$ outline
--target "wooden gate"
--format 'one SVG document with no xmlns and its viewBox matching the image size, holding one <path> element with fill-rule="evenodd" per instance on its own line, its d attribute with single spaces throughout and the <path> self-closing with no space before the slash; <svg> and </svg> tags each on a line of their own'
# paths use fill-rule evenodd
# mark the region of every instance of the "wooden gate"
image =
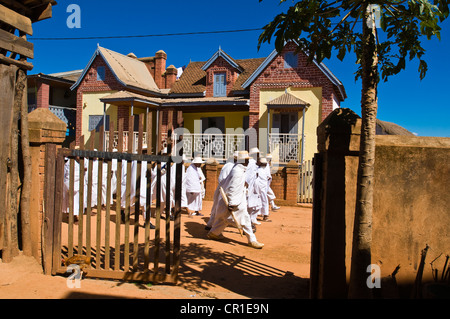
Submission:
<svg viewBox="0 0 450 319">
<path fill-rule="evenodd" d="M 86 256 L 90 262 L 83 271 L 89 277 L 124 280 L 125 281 L 166 282 L 176 283 L 180 261 L 181 184 L 184 167 L 180 156 L 146 154 L 142 148 L 143 114 L 139 118 L 139 143 L 137 152 L 132 153 L 132 134 L 128 134 L 128 152 L 122 151 L 123 139 L 123 120 L 119 120 L 118 127 L 119 136 L 118 151 L 112 151 L 112 142 L 113 134 L 110 134 L 109 149 L 103 151 L 104 133 L 102 126 L 98 133 L 92 132 L 88 149 L 84 149 L 84 140 L 81 136 L 78 150 L 72 145 L 70 149 L 49 149 L 47 153 L 47 173 L 46 202 L 54 203 L 54 207 L 47 207 L 45 216 L 51 216 L 47 222 L 53 230 L 51 244 L 46 246 L 51 252 L 52 274 L 61 274 L 67 271 L 66 259 L 76 255 Z M 152 194 L 152 182 L 156 181 L 156 194 Z M 169 142 L 168 149 L 170 155 L 172 146 Z M 151 137 L 151 127 L 146 131 Z M 134 123 L 133 115 L 128 123 Z M 97 163 L 97 178 L 94 172 Z M 141 183 L 146 183 L 143 188 L 141 193 Z M 174 205 L 163 205 L 172 201 Z M 114 123 L 110 123 L 110 128 L 114 128 Z M 94 151 L 95 140 L 98 146 Z M 114 194 L 114 182 L 117 190 Z"/>
<path fill-rule="evenodd" d="M 298 192 L 297 203 L 313 203 L 313 180 L 314 166 L 312 160 L 307 160 L 309 161 L 304 161 L 302 165 L 301 164 L 299 168 L 298 183 Z"/>
</svg>

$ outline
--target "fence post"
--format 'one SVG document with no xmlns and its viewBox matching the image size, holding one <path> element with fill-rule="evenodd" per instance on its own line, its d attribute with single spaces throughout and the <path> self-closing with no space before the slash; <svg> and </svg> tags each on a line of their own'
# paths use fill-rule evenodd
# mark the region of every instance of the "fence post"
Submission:
<svg viewBox="0 0 450 319">
<path fill-rule="evenodd" d="M 284 205 L 289 206 L 295 206 L 297 203 L 297 199 L 298 193 L 297 188 L 298 182 L 299 166 L 300 165 L 296 162 L 292 160 L 286 165 L 285 170 L 286 173 L 285 178 L 285 185 L 286 189 L 285 196 L 285 201 Z"/>
<path fill-rule="evenodd" d="M 214 194 L 216 187 L 217 189 L 218 177 L 218 168 L 219 164 L 215 158 L 210 158 L 206 161 L 205 166 L 205 196 L 204 200 L 213 200 L 214 198 Z"/>
<path fill-rule="evenodd" d="M 64 141 L 66 130 L 66 124 L 53 114 L 49 109 L 39 108 L 30 113 L 28 117 L 29 127 L 30 152 L 32 167 L 30 202 L 30 223 L 32 251 L 32 255 L 40 262 L 44 262 L 45 271 L 49 270 L 49 261 L 43 254 L 50 253 L 48 243 L 42 241 L 47 239 L 42 232 L 44 228 L 49 230 L 46 217 L 51 218 L 53 217 L 54 186 L 50 185 L 54 182 L 52 168 L 55 164 L 56 154 L 56 149 L 60 147 Z M 48 149 L 50 154 L 45 154 Z M 48 144 L 55 144 L 53 147 Z M 47 171 L 50 176 L 46 176 Z M 50 159 L 51 155 L 54 159 Z"/>
</svg>

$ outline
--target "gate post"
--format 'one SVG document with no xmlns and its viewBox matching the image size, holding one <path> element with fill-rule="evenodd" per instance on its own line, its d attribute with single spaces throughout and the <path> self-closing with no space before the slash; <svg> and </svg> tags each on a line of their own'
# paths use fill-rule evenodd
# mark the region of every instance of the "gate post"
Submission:
<svg viewBox="0 0 450 319">
<path fill-rule="evenodd" d="M 66 124 L 53 114 L 49 109 L 39 108 L 30 113 L 28 118 L 29 128 L 30 152 L 32 167 L 30 202 L 30 221 L 32 249 L 32 255 L 41 263 L 43 263 L 46 275 L 50 269 L 51 265 L 45 255 L 51 254 L 47 247 L 50 244 L 43 235 L 43 230 L 47 229 L 49 222 L 53 217 L 54 184 L 54 178 L 50 178 L 55 175 L 56 149 L 60 148 L 65 138 L 66 128 Z M 47 195 L 47 201 L 43 195 Z"/>
</svg>

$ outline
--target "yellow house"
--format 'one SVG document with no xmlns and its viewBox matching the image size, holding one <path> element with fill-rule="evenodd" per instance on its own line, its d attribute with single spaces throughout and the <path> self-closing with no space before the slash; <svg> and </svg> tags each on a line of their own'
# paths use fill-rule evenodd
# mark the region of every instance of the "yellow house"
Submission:
<svg viewBox="0 0 450 319">
<path fill-rule="evenodd" d="M 152 112 L 152 149 L 157 152 L 164 142 L 168 126 L 169 112 L 174 112 L 172 118 L 174 127 L 183 120 L 184 152 L 189 157 L 200 154 L 203 158 L 214 157 L 220 161 L 226 160 L 236 150 L 257 146 L 263 154 L 271 152 L 275 161 L 286 163 L 292 160 L 299 162 L 310 160 L 317 149 L 316 129 L 323 119 L 347 97 L 342 84 L 323 63 L 308 62 L 306 54 L 297 51 L 297 44 L 289 41 L 281 52 L 273 51 L 267 58 L 233 59 L 220 48 L 205 62 L 190 62 L 177 79 L 177 68 L 172 66 L 164 70 L 157 61 L 159 50 L 153 60 L 149 58 L 139 59 L 132 55 L 125 56 L 100 47 L 73 88 L 78 90 L 77 110 L 79 134 L 85 135 L 103 121 L 107 130 L 109 122 L 135 114 Z M 136 127 L 126 127 L 125 130 L 135 131 Z"/>
</svg>

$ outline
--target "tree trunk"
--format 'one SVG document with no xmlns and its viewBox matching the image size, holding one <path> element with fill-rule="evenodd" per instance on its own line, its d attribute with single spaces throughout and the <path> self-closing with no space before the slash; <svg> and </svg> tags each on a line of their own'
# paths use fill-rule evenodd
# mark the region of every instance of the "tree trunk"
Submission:
<svg viewBox="0 0 450 319">
<path fill-rule="evenodd" d="M 32 256 L 31 239 L 30 216 L 30 190 L 31 182 L 31 160 L 29 146 L 28 114 L 27 94 L 26 90 L 27 86 L 27 76 L 24 70 L 19 69 L 17 74 L 16 85 L 15 103 L 17 103 L 20 109 L 21 123 L 20 132 L 21 130 L 21 142 L 23 165 L 23 175 L 22 188 L 20 200 L 22 248 L 24 255 L 28 256 Z"/>
<path fill-rule="evenodd" d="M 358 169 L 356 202 L 353 235 L 351 266 L 349 289 L 349 298 L 372 298 L 371 290 L 366 283 L 367 279 L 371 274 L 367 272 L 367 268 L 371 263 L 372 223 L 373 199 L 373 185 L 375 154 L 376 119 L 377 109 L 377 86 L 379 78 L 378 74 L 377 63 L 376 39 L 375 38 L 376 31 L 375 26 L 369 27 L 366 22 L 368 19 L 369 13 L 365 10 L 363 22 L 363 50 L 361 63 L 362 69 L 362 95 L 361 99 L 362 117 L 359 164 Z"/>
</svg>

